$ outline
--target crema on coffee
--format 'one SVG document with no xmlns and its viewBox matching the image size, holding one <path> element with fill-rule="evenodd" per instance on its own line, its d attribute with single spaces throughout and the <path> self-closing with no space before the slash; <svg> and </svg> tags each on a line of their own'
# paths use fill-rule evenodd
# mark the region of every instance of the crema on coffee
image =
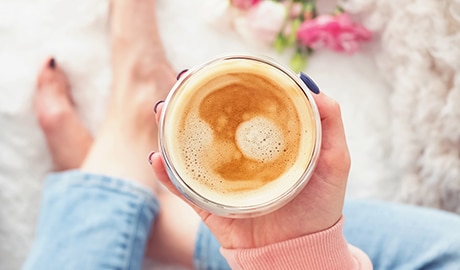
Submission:
<svg viewBox="0 0 460 270">
<path fill-rule="evenodd" d="M 310 100 L 296 81 L 276 67 L 255 59 L 228 59 L 213 62 L 187 74 L 180 80 L 167 100 L 161 125 L 162 132 L 160 144 L 164 144 L 165 157 L 168 161 L 167 165 L 173 166 L 170 176 L 178 178 L 185 188 L 211 202 L 226 206 L 234 207 L 264 204 L 282 196 L 293 188 L 305 174 L 312 161 L 312 157 L 317 146 L 317 120 Z"/>
</svg>

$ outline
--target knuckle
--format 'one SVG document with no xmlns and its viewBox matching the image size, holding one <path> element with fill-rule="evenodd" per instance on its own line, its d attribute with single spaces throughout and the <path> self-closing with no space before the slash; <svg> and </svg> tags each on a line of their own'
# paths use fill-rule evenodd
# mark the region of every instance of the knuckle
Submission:
<svg viewBox="0 0 460 270">
<path fill-rule="evenodd" d="M 341 115 L 341 108 L 340 104 L 336 101 L 335 100 L 331 100 L 329 105 L 330 107 L 331 112 L 336 115 Z"/>
</svg>

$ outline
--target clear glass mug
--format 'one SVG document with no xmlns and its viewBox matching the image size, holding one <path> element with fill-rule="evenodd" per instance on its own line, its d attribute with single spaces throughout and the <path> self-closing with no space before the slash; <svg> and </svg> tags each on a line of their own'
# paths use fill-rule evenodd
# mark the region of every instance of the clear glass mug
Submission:
<svg viewBox="0 0 460 270">
<path fill-rule="evenodd" d="M 235 218 L 242 218 L 263 215 L 280 208 L 296 196 L 307 184 L 314 170 L 319 154 L 321 143 L 321 124 L 318 110 L 310 91 L 299 76 L 286 67 L 268 58 L 243 55 L 231 55 L 217 58 L 189 70 L 180 77 L 165 100 L 159 125 L 159 144 L 167 172 L 173 184 L 189 201 L 199 207 L 217 215 Z M 248 112 L 253 113 L 255 106 L 262 112 L 260 116 L 246 116 L 250 113 L 240 112 L 241 103 L 248 104 Z M 229 100 L 220 100 L 222 106 L 211 104 L 215 95 Z M 233 115 L 242 121 L 238 125 L 231 125 Z M 225 119 L 225 111 L 240 106 Z M 225 140 L 216 138 L 218 134 L 229 134 Z M 272 96 L 279 98 L 281 103 L 271 102 Z M 204 111 L 209 109 L 207 116 L 202 117 Z M 229 164 L 243 164 L 240 166 L 226 166 Z M 224 90 L 229 93 L 219 96 Z M 279 175 L 269 179 L 268 175 Z M 280 109 L 277 104 L 285 104 Z M 260 85 L 263 90 L 255 89 Z M 276 169 L 276 174 L 270 171 Z M 262 106 L 258 102 L 265 102 Z"/>
</svg>

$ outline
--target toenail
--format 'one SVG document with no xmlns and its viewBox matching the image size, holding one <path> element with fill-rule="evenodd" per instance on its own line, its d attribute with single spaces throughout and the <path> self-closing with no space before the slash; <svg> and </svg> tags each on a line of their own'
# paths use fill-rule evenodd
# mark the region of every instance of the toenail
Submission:
<svg viewBox="0 0 460 270">
<path fill-rule="evenodd" d="M 302 72 L 300 72 L 300 77 L 301 79 L 309 89 L 311 91 L 316 94 L 319 94 L 320 92 L 320 90 L 316 83 L 312 80 L 309 76 Z"/>
<path fill-rule="evenodd" d="M 176 78 L 176 80 L 179 80 L 182 75 L 188 71 L 188 69 L 185 69 L 180 72 L 179 73 Z"/>
<path fill-rule="evenodd" d="M 155 151 L 151 151 L 153 152 L 150 152 L 148 156 L 148 160 L 149 164 L 153 165 L 152 164 L 152 160 L 151 160 L 153 155 L 155 154 Z"/>
<path fill-rule="evenodd" d="M 157 113 L 157 109 L 158 105 L 161 105 L 159 104 L 164 103 L 164 100 L 161 100 L 157 102 L 154 106 L 154 112 Z"/>
<path fill-rule="evenodd" d="M 56 64 L 56 62 L 54 58 L 51 58 L 49 61 L 49 67 L 53 69 L 55 68 Z"/>
</svg>

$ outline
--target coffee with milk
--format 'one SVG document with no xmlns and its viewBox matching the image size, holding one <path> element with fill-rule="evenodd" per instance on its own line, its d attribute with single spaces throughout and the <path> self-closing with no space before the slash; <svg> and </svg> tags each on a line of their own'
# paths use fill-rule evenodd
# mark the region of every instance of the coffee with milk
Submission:
<svg viewBox="0 0 460 270">
<path fill-rule="evenodd" d="M 226 215 L 250 213 L 262 213 L 267 209 L 276 208 L 270 205 L 280 203 L 299 189 L 307 182 L 318 152 L 320 127 L 316 108 L 310 96 L 305 93 L 299 80 L 294 79 L 280 67 L 266 60 L 250 57 L 228 57 L 215 60 L 187 73 L 178 82 L 166 101 L 160 125 L 160 142 L 169 174 L 173 182 L 185 196 L 198 205 L 218 214 Z"/>
</svg>

